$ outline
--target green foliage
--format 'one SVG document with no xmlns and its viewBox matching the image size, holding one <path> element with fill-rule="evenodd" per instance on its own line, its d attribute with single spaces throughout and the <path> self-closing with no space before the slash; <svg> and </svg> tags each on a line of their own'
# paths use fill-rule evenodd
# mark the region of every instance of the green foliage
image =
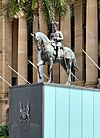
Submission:
<svg viewBox="0 0 100 138">
<path fill-rule="evenodd" d="M 46 16 L 46 21 L 48 22 L 52 22 L 50 21 L 55 20 L 55 17 L 58 16 L 61 18 L 65 16 L 68 11 L 68 7 L 69 1 L 72 1 L 70 0 L 65 0 L 67 1 L 63 0 L 43 0 L 43 7 L 42 7 L 44 12 L 45 18 Z"/>
<path fill-rule="evenodd" d="M 20 12 L 18 11 L 22 11 L 27 15 L 25 16 L 29 19 L 32 19 L 32 1 L 30 0 L 9 0 L 9 2 L 7 10 L 8 15 L 13 17 L 14 16 L 18 14 Z"/>
<path fill-rule="evenodd" d="M 7 14 L 8 12 L 9 16 L 13 16 L 16 15 L 16 14 L 19 10 L 18 5 L 16 0 L 10 0 L 8 5 Z"/>
<path fill-rule="evenodd" d="M 10 138 L 7 136 L 0 136 L 0 138 Z"/>
<path fill-rule="evenodd" d="M 54 0 L 43 0 L 43 5 L 42 9 L 43 7 L 43 12 L 46 18 L 47 23 L 48 22 L 54 20 L 55 13 L 54 6 Z"/>
<path fill-rule="evenodd" d="M 32 8 L 33 10 L 38 2 L 38 0 L 32 0 Z"/>
<path fill-rule="evenodd" d="M 47 22 L 47 23 L 53 20 L 55 20 L 55 16 L 64 17 L 68 10 L 68 3 L 72 1 L 73 0 L 9 0 L 8 8 L 7 12 L 9 16 L 13 16 L 18 14 L 17 13 L 21 10 L 25 13 L 28 19 L 32 19 L 33 17 L 33 10 L 37 7 L 35 6 L 39 3 L 41 3 L 41 9 L 43 10 L 44 16 L 47 18 L 45 18 Z"/>
<path fill-rule="evenodd" d="M 5 137 L 9 135 L 8 132 L 8 126 L 5 124 L 0 124 L 0 138 L 7 138 Z"/>
</svg>

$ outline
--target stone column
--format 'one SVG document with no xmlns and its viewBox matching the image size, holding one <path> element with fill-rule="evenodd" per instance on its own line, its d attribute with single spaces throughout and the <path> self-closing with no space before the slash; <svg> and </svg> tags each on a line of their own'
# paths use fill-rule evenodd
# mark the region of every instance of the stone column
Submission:
<svg viewBox="0 0 100 138">
<path fill-rule="evenodd" d="M 3 60 L 2 56 L 3 58 L 2 52 L 3 54 L 2 49 L 2 26 L 3 28 L 2 15 L 0 10 L 0 75 L 2 75 L 3 68 L 2 65 L 2 58 Z M 2 122 L 2 99 L 0 98 L 0 123 Z M 2 80 L 0 78 L 0 96 L 1 98 L 2 94 L 2 90 L 3 88 L 2 84 Z M 0 0 L 0 5 L 1 7 L 1 3 L 2 3 Z"/>
<path fill-rule="evenodd" d="M 18 28 L 18 73 L 27 80 L 27 21 L 25 16 L 23 12 L 21 10 L 20 13 L 18 15 L 19 19 Z M 19 75 L 18 78 L 18 84 L 20 85 L 28 83 L 27 82 L 23 80 Z"/>
<path fill-rule="evenodd" d="M 39 9 L 39 26 L 40 32 L 42 32 L 47 35 L 47 26 L 44 15 L 43 16 L 43 12 L 40 7 Z M 48 77 L 48 65 L 46 63 L 41 69 L 42 73 L 46 74 Z M 46 82 L 48 81 L 43 75 L 43 81 Z M 40 6 L 41 8 L 41 3 L 40 2 Z"/>
<path fill-rule="evenodd" d="M 3 38 L 2 34 L 3 30 L 3 25 L 2 14 L 0 10 L 0 65 L 1 63 L 0 71 L 0 75 L 1 75 L 3 70 L 2 65 L 2 56 L 3 52 L 2 47 Z M 2 90 L 2 80 L 0 78 L 0 90 L 1 90 Z M 0 95 L 1 97 L 2 92 L 0 91 Z M 1 7 L 1 3 L 0 1 L 0 5 Z"/>
<path fill-rule="evenodd" d="M 61 20 L 61 25 L 60 26 L 61 28 L 60 29 L 62 32 L 64 37 L 63 44 L 64 46 L 71 47 L 71 20 L 70 11 L 70 7 L 69 5 L 68 9 L 69 7 L 68 12 L 65 17 L 65 18 Z M 65 71 L 61 65 L 60 66 L 60 83 L 63 84 L 61 83 L 66 83 L 68 77 Z"/>
<path fill-rule="evenodd" d="M 33 33 L 34 33 L 38 31 L 39 31 L 39 17 L 37 8 L 34 12 L 34 16 L 33 14 L 34 18 L 33 23 Z M 36 65 L 37 65 L 38 61 L 38 52 L 35 44 L 33 40 L 33 64 Z M 38 81 L 38 74 L 36 68 L 33 67 L 33 83 L 37 83 Z"/>
<path fill-rule="evenodd" d="M 79 70 L 75 73 L 76 77 L 80 80 L 75 82 L 76 83 L 79 85 L 84 85 L 84 80 L 83 82 L 85 74 L 84 73 L 84 66 L 83 59 L 84 61 L 83 57 L 84 55 L 82 51 L 84 43 L 83 40 L 84 40 L 83 31 L 83 19 L 84 21 L 83 17 L 83 13 L 84 15 L 83 10 L 83 0 L 77 0 L 79 1 L 75 1 L 74 7 L 75 21 L 75 52 L 78 66 Z"/>
<path fill-rule="evenodd" d="M 7 18 L 3 18 L 2 23 L 3 21 L 2 32 L 2 60 L 0 64 L 1 64 L 2 72 L 0 75 L 8 82 L 11 84 L 12 82 L 12 72 L 8 67 L 8 65 L 12 66 L 12 19 Z M 6 119 L 6 115 L 5 111 L 7 107 L 8 109 L 8 97 L 7 93 L 9 92 L 9 85 L 7 84 L 3 81 L 2 82 L 2 87 L 3 85 L 2 94 L 2 121 L 5 121 Z"/>
<path fill-rule="evenodd" d="M 87 0 L 87 9 L 86 14 L 87 12 L 86 17 L 86 51 L 88 55 L 89 55 L 96 64 L 98 64 L 98 26 L 97 19 L 98 21 L 97 12 L 97 0 Z M 97 83 L 98 74 L 98 70 L 95 66 L 86 55 L 86 86 L 90 87 L 94 87 Z"/>
<path fill-rule="evenodd" d="M 3 67 L 2 65 L 3 68 L 2 77 L 6 80 L 11 84 L 12 82 L 11 83 L 12 79 L 12 72 L 8 67 L 9 64 L 11 67 L 12 63 L 12 20 L 8 19 L 9 18 L 4 18 L 3 21 L 3 28 L 2 26 L 3 30 L 3 32 L 2 36 L 3 34 L 2 38 L 3 36 L 2 40 L 3 38 L 2 43 L 2 49 L 3 55 L 2 53 L 3 59 L 2 58 L 3 65 L 2 63 Z M 6 84 L 3 80 L 3 93 L 7 93 L 8 88 L 9 88 L 8 84 Z"/>
<path fill-rule="evenodd" d="M 40 31 L 41 32 L 45 33 L 47 36 L 47 27 L 46 23 L 44 19 L 43 13 L 41 9 L 41 8 L 36 7 L 35 11 L 34 9 L 34 14 L 33 29 L 33 33 Z M 33 62 L 36 66 L 37 64 L 40 60 L 41 58 L 40 53 L 37 49 L 35 44 L 33 40 Z M 37 71 L 33 66 L 33 83 L 44 81 L 48 81 L 47 80 L 44 76 L 43 79 L 39 79 Z M 40 70 L 43 75 L 43 71 L 47 76 L 47 65 L 46 65 L 42 67 L 41 65 Z M 39 0 L 39 4 L 40 6 L 38 7 L 41 7 L 41 3 Z"/>
</svg>

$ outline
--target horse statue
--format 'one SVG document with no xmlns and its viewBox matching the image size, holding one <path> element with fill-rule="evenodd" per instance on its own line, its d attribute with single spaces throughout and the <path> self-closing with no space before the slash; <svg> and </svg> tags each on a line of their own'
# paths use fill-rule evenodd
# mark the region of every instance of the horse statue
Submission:
<svg viewBox="0 0 100 138">
<path fill-rule="evenodd" d="M 40 32 L 37 32 L 33 34 L 31 32 L 31 36 L 33 36 L 33 38 L 38 50 L 41 50 L 41 59 L 39 63 L 37 64 L 38 74 L 40 79 L 42 79 L 42 74 L 40 72 L 39 68 L 40 66 L 45 64 L 45 62 L 48 62 L 49 66 L 49 78 L 48 82 L 51 82 L 52 77 L 51 79 L 52 74 L 51 76 L 52 73 L 53 63 L 60 63 L 66 72 L 68 76 L 68 80 L 67 80 L 66 84 L 69 84 L 70 86 L 71 80 L 71 67 L 72 69 L 72 66 L 75 71 L 78 70 L 75 54 L 74 53 L 70 48 L 66 47 L 62 46 L 64 47 L 61 47 L 60 52 L 60 57 L 59 61 L 56 57 L 56 52 L 55 48 L 52 44 L 52 43 L 44 33 Z"/>
</svg>

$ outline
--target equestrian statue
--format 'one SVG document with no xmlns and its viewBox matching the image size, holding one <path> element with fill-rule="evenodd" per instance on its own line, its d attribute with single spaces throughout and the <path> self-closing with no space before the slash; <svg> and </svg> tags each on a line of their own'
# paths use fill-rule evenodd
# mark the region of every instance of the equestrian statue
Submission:
<svg viewBox="0 0 100 138">
<path fill-rule="evenodd" d="M 53 64 L 56 63 L 60 63 L 66 72 L 68 76 L 68 80 L 67 80 L 66 84 L 70 85 L 71 81 L 71 77 L 72 73 L 71 70 L 73 67 L 73 70 L 77 71 L 78 69 L 78 68 L 75 55 L 73 51 L 68 47 L 63 46 L 61 42 L 63 40 L 63 36 L 62 33 L 55 30 L 56 34 L 53 31 L 53 34 L 51 34 L 51 39 L 48 38 L 45 34 L 41 32 L 37 32 L 33 34 L 31 32 L 31 34 L 33 37 L 33 39 L 36 45 L 38 50 L 40 51 L 41 49 L 41 59 L 37 65 L 38 72 L 40 80 L 41 78 L 42 80 L 42 74 L 40 72 L 39 67 L 43 65 L 47 62 L 48 62 L 49 66 L 49 78 L 48 82 L 51 82 L 52 80 L 51 76 L 52 72 Z"/>
</svg>

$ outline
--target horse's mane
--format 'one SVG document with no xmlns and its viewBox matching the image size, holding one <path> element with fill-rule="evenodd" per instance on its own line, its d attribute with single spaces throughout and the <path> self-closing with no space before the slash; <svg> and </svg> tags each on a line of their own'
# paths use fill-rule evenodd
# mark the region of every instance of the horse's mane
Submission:
<svg viewBox="0 0 100 138">
<path fill-rule="evenodd" d="M 36 32 L 36 35 L 40 37 L 41 37 L 42 40 L 46 43 L 50 42 L 49 38 L 43 33 L 41 32 Z"/>
</svg>

